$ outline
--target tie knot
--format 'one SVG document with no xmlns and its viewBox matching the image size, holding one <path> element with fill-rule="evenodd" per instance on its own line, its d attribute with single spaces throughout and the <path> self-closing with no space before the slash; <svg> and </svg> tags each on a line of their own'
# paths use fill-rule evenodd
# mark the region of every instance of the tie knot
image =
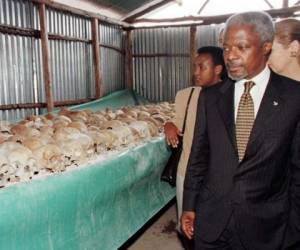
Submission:
<svg viewBox="0 0 300 250">
<path fill-rule="evenodd" d="M 249 94 L 251 89 L 255 84 L 253 81 L 246 81 L 244 84 L 244 93 Z"/>
</svg>

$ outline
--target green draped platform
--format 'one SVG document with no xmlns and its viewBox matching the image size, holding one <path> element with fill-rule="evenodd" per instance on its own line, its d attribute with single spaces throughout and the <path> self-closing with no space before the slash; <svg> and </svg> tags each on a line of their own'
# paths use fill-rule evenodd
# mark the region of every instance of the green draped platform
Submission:
<svg viewBox="0 0 300 250">
<path fill-rule="evenodd" d="M 156 138 L 149 142 L 128 149 L 118 154 L 112 155 L 106 159 L 97 161 L 87 166 L 33 180 L 29 182 L 16 184 L 0 190 L 0 249 L 7 250 L 21 249 L 36 250 L 58 249 L 67 250 L 86 249 L 113 250 L 119 247 L 175 196 L 175 190 L 167 184 L 160 181 L 160 175 L 169 154 L 163 138 Z M 132 92 L 126 90 L 117 92 L 94 102 L 73 107 L 75 109 L 87 108 L 97 110 L 108 107 L 116 108 L 125 105 L 134 105 L 137 99 L 133 97 Z"/>
</svg>

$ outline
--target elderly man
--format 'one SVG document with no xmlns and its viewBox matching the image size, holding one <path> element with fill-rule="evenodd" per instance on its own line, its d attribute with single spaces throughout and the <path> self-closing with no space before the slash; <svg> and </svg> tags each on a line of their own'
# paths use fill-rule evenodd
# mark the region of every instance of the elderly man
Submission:
<svg viewBox="0 0 300 250">
<path fill-rule="evenodd" d="M 224 33 L 224 58 L 230 80 L 202 91 L 198 106 L 194 138 L 185 179 L 182 222 L 184 233 L 190 238 L 195 237 L 196 249 L 270 250 L 289 249 L 300 250 L 300 83 L 274 73 L 266 65 L 271 50 L 274 33 L 273 23 L 269 15 L 263 12 L 248 12 L 231 16 L 227 21 Z"/>
</svg>

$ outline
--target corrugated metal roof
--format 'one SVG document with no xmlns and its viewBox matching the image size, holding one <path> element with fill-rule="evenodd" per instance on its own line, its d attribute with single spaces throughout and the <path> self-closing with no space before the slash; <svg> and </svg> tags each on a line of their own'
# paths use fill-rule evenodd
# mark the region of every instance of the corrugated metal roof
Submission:
<svg viewBox="0 0 300 250">
<path fill-rule="evenodd" d="M 115 8 L 122 11 L 126 13 L 128 13 L 148 3 L 153 2 L 153 0 L 92 0 L 100 4 L 104 4 L 113 8 Z"/>
</svg>

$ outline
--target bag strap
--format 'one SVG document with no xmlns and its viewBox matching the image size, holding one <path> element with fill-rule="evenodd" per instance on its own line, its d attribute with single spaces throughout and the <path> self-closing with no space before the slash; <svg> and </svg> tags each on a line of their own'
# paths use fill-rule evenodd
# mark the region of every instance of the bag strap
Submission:
<svg viewBox="0 0 300 250">
<path fill-rule="evenodd" d="M 191 99 L 192 96 L 195 88 L 192 88 L 191 93 L 190 91 L 189 97 L 188 99 L 186 108 L 185 113 L 184 121 L 182 130 L 182 134 L 184 134 L 186 125 L 186 121 L 189 107 Z"/>
</svg>

